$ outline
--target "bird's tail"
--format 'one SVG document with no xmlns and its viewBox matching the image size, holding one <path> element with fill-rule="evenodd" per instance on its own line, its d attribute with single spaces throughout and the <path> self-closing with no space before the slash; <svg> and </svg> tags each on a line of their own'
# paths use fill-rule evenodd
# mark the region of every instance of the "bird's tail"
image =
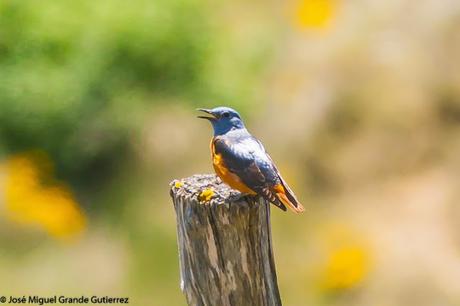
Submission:
<svg viewBox="0 0 460 306">
<path fill-rule="evenodd" d="M 276 185 L 274 188 L 275 195 L 276 199 L 286 206 L 290 208 L 293 212 L 297 213 L 301 213 L 305 211 L 305 209 L 303 206 L 297 199 L 293 192 L 282 178 L 280 178 L 281 180 L 281 184 Z"/>
</svg>

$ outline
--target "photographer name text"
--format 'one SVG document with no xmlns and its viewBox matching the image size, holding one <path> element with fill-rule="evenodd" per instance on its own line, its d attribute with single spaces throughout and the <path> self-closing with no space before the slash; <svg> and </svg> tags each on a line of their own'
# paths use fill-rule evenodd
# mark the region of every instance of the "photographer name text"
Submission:
<svg viewBox="0 0 460 306">
<path fill-rule="evenodd" d="M 0 296 L 0 304 L 32 304 L 39 305 L 62 304 L 72 304 L 74 305 L 81 304 L 129 304 L 129 297 L 96 296 L 87 296 L 71 297 L 60 295 L 62 296 L 36 296 L 22 296 Z"/>
</svg>

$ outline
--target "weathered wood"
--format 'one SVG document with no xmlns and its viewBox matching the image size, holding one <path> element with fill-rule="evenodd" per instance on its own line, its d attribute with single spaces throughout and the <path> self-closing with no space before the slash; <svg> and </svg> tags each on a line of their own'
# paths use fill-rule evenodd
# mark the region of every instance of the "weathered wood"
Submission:
<svg viewBox="0 0 460 306">
<path fill-rule="evenodd" d="M 171 183 L 171 193 L 177 217 L 177 230 L 181 279 L 181 287 L 189 306 L 276 306 L 281 305 L 272 250 L 270 223 L 270 205 L 260 197 L 241 196 L 239 192 L 232 190 L 214 175 L 195 175 L 186 179 L 176 180 Z M 210 194 L 209 190 L 212 190 L 213 195 L 210 201 L 206 201 Z"/>
</svg>

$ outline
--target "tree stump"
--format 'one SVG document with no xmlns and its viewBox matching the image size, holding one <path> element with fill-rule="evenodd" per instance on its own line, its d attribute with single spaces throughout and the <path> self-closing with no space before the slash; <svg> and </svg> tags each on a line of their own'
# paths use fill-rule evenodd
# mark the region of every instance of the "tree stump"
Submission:
<svg viewBox="0 0 460 306">
<path fill-rule="evenodd" d="M 172 181 L 171 186 L 171 195 L 176 213 L 181 281 L 180 286 L 186 297 L 189 306 L 276 306 L 281 305 L 272 250 L 270 223 L 270 204 L 260 197 L 245 196 L 225 185 L 216 175 L 195 175 L 188 178 Z"/>
</svg>

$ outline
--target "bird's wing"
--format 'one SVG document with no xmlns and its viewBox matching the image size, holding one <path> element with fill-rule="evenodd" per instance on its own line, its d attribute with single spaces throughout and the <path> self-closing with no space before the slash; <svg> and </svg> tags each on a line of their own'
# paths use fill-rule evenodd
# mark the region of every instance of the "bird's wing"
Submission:
<svg viewBox="0 0 460 306">
<path fill-rule="evenodd" d="M 292 191 L 283 178 L 263 146 L 254 136 L 247 136 L 234 139 L 226 139 L 223 137 L 216 137 L 214 144 L 216 153 L 221 154 L 227 168 L 241 179 L 244 184 L 280 208 L 286 211 L 286 206 L 290 207 L 293 211 L 298 212 L 304 211 L 303 207 L 297 199 Z"/>
<path fill-rule="evenodd" d="M 262 150 L 260 151 L 264 158 L 259 158 L 265 160 L 265 162 L 270 164 L 269 170 L 271 174 L 276 176 L 275 185 L 272 185 L 271 188 L 272 193 L 274 193 L 276 198 L 282 203 L 287 206 L 292 210 L 297 213 L 301 213 L 305 210 L 302 204 L 299 202 L 294 193 L 285 180 L 284 180 L 272 159 L 263 146 L 260 141 L 253 137 L 252 137 L 259 145 Z"/>
<path fill-rule="evenodd" d="M 238 176 L 245 185 L 283 210 L 286 210 L 285 205 L 276 198 L 276 194 L 273 192 L 272 187 L 281 183 L 276 170 L 270 158 L 265 152 L 263 146 L 254 138 L 248 135 L 248 137 L 233 139 L 226 139 L 223 137 L 216 137 L 214 141 L 214 145 L 216 153 L 221 155 L 227 169 Z"/>
<path fill-rule="evenodd" d="M 299 213 L 304 212 L 304 209 L 305 210 L 303 206 L 298 200 L 294 193 L 291 189 L 287 183 L 283 178 L 280 173 L 273 161 L 272 162 L 272 164 L 275 170 L 283 188 L 282 189 L 278 187 L 280 191 L 279 193 L 276 193 L 279 200 L 284 204 L 290 207 L 294 212 Z M 268 159 L 272 160 L 268 154 L 267 152 Z"/>
</svg>

